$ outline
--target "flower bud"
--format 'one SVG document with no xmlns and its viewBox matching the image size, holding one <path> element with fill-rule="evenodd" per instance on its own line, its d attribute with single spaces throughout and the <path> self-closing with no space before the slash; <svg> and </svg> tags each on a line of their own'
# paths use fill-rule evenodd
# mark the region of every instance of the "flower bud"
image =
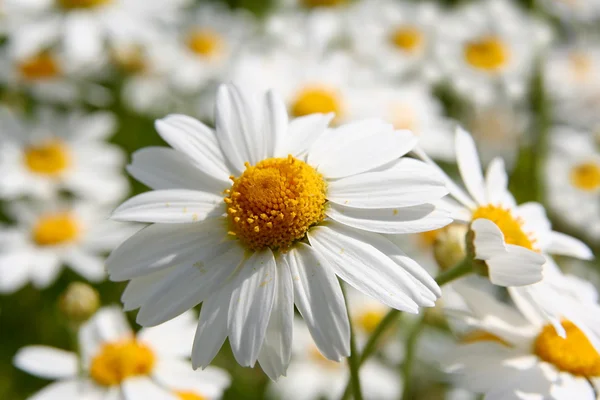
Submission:
<svg viewBox="0 0 600 400">
<path fill-rule="evenodd" d="M 89 285 L 81 282 L 72 282 L 67 288 L 60 298 L 59 303 L 59 307 L 62 313 L 67 317 L 70 322 L 77 324 L 83 323 L 87 320 L 96 312 L 100 305 L 100 299 L 97 291 Z"/>
<path fill-rule="evenodd" d="M 451 268 L 456 265 L 464 259 L 466 255 L 466 236 L 469 228 L 465 225 L 456 223 L 448 226 L 440 231 L 436 237 L 433 247 L 434 256 L 438 265 L 441 270 L 445 270 Z"/>
</svg>

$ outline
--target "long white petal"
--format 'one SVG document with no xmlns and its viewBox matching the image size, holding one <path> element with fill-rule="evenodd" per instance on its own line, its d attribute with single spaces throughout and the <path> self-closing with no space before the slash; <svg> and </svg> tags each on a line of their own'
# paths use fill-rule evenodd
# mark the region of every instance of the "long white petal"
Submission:
<svg viewBox="0 0 600 400">
<path fill-rule="evenodd" d="M 510 207 L 514 206 L 514 200 L 508 191 L 507 187 L 508 183 L 508 179 L 505 168 L 503 158 L 494 158 L 488 166 L 485 183 L 486 203 L 497 205 L 504 205 Z"/>
<path fill-rule="evenodd" d="M 463 128 L 457 127 L 455 135 L 455 142 L 457 158 L 457 163 L 464 183 L 468 191 L 478 204 L 486 204 L 484 188 L 484 182 L 481 165 L 475 144 L 471 136 Z"/>
<path fill-rule="evenodd" d="M 339 361 L 350 354 L 350 328 L 345 304 L 340 285 L 333 271 L 324 257 L 320 256 L 312 247 L 302 243 L 299 243 L 286 254 L 286 259 L 292 275 L 294 287 L 294 300 L 320 352 L 329 359 Z"/>
<path fill-rule="evenodd" d="M 293 156 L 298 157 L 305 155 L 309 150 L 315 141 L 323 134 L 334 117 L 333 113 L 327 114 L 313 114 L 297 118 L 290 121 L 287 132 L 286 140 L 281 150 L 275 155 L 282 157 L 292 154 Z"/>
<path fill-rule="evenodd" d="M 590 260 L 594 258 L 594 255 L 588 246 L 580 240 L 568 235 L 555 231 L 551 231 L 551 240 L 550 245 L 545 249 L 550 253 L 554 254 L 570 256 L 581 259 Z"/>
<path fill-rule="evenodd" d="M 280 154 L 285 145 L 288 126 L 288 116 L 286 106 L 282 99 L 271 90 L 265 95 L 265 104 L 264 108 L 266 113 L 263 123 L 264 123 L 263 129 L 265 132 L 265 139 L 267 143 L 267 147 L 265 156 L 272 157 Z"/>
<path fill-rule="evenodd" d="M 28 346 L 18 350 L 14 358 L 13 362 L 16 367 L 33 375 L 47 379 L 65 379 L 77 376 L 77 366 L 78 364 L 77 357 L 74 353 L 59 349 L 46 346 Z"/>
<path fill-rule="evenodd" d="M 504 235 L 498 226 L 492 221 L 487 219 L 479 218 L 472 222 L 471 229 L 474 233 L 474 239 L 473 243 L 475 248 L 475 259 L 487 260 L 495 256 L 506 252 L 506 247 L 504 241 Z"/>
<path fill-rule="evenodd" d="M 508 244 L 506 253 L 497 255 L 487 260 L 486 262 L 491 283 L 501 286 L 519 286 L 530 285 L 543 280 L 542 267 L 546 260 L 543 255 L 522 247 Z"/>
</svg>

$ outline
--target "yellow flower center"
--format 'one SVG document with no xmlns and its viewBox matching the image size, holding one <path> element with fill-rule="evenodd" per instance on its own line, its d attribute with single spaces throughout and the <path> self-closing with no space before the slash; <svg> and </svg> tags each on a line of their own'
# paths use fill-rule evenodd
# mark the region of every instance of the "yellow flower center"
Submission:
<svg viewBox="0 0 600 400">
<path fill-rule="evenodd" d="M 570 174 L 570 178 L 573 185 L 579 189 L 586 191 L 593 191 L 600 188 L 600 164 L 593 162 L 586 162 L 573 167 Z"/>
<path fill-rule="evenodd" d="M 433 246 L 440 233 L 442 232 L 443 228 L 442 228 L 434 230 L 418 233 L 419 242 L 423 248 L 427 249 L 431 249 Z"/>
<path fill-rule="evenodd" d="M 80 227 L 78 221 L 72 214 L 65 212 L 50 214 L 42 216 L 33 227 L 32 234 L 33 241 L 40 246 L 51 246 L 64 244 L 76 240 L 80 232 Z"/>
<path fill-rule="evenodd" d="M 404 26 L 396 29 L 390 36 L 390 40 L 393 45 L 397 48 L 408 53 L 412 53 L 421 48 L 424 42 L 424 37 L 420 30 L 415 27 L 411 26 Z"/>
<path fill-rule="evenodd" d="M 365 332 L 369 334 L 373 333 L 374 331 L 385 316 L 385 311 L 381 309 L 368 309 L 363 312 L 357 316 L 355 320 L 355 324 L 361 329 Z"/>
<path fill-rule="evenodd" d="M 95 8 L 100 6 L 105 5 L 113 1 L 114 0 L 58 0 L 58 5 L 64 9 L 86 9 Z"/>
<path fill-rule="evenodd" d="M 252 167 L 246 162 L 246 169 L 240 177 L 232 179 L 234 183 L 231 189 L 226 191 L 227 195 L 224 200 L 227 204 L 231 230 L 230 234 L 236 235 L 249 249 L 258 250 L 268 247 L 272 249 L 287 249 L 296 241 L 304 238 L 309 228 L 323 220 L 324 216 L 325 195 L 326 185 L 322 175 L 309 165 L 289 155 L 287 158 L 271 158 L 264 160 Z"/>
<path fill-rule="evenodd" d="M 187 41 L 187 45 L 190 50 L 196 54 L 205 58 L 214 58 L 220 54 L 224 44 L 221 36 L 217 33 L 211 30 L 203 29 L 199 29 L 191 32 L 188 36 Z"/>
<path fill-rule="evenodd" d="M 523 223 L 522 219 L 514 217 L 509 210 L 499 207 L 491 205 L 479 207 L 473 214 L 472 221 L 473 221 L 479 218 L 487 219 L 495 223 L 502 232 L 504 236 L 505 243 L 520 246 L 532 250 L 537 251 L 535 245 L 536 241 L 523 231 L 522 227 Z"/>
<path fill-rule="evenodd" d="M 61 71 L 58 63 L 52 55 L 47 52 L 41 52 L 19 63 L 18 68 L 20 75 L 27 80 L 32 81 L 45 80 L 55 78 L 61 74 Z"/>
<path fill-rule="evenodd" d="M 506 65 L 509 60 L 510 56 L 509 50 L 505 44 L 498 38 L 493 36 L 488 36 L 477 40 L 468 42 L 465 46 L 464 51 L 465 58 L 470 65 L 479 69 L 491 72 L 497 71 Z"/>
<path fill-rule="evenodd" d="M 559 337 L 551 323 L 545 326 L 535 340 L 533 351 L 540 359 L 553 365 L 560 370 L 577 376 L 590 377 L 600 377 L 600 355 L 595 349 L 582 331 L 570 321 L 563 321 L 562 325 L 566 331 L 566 338 Z"/>
<path fill-rule="evenodd" d="M 207 398 L 203 396 L 193 392 L 187 391 L 178 391 L 174 394 L 181 400 L 208 400 Z"/>
<path fill-rule="evenodd" d="M 300 0 L 302 4 L 306 7 L 310 8 L 323 7 L 334 7 L 346 3 L 347 0 Z"/>
<path fill-rule="evenodd" d="M 480 342 L 495 342 L 507 347 L 512 347 L 508 342 L 496 335 L 486 331 L 480 330 L 475 330 L 468 333 L 461 338 L 460 342 L 464 344 L 470 344 Z"/>
<path fill-rule="evenodd" d="M 341 112 L 341 104 L 338 93 L 333 89 L 321 86 L 310 86 L 300 90 L 292 103 L 291 110 L 291 114 L 296 117 L 304 116 L 315 113 L 328 113 L 332 112 L 339 116 Z"/>
<path fill-rule="evenodd" d="M 40 175 L 57 176 L 64 172 L 70 164 L 70 155 L 67 148 L 64 143 L 58 140 L 51 140 L 44 143 L 27 147 L 24 152 L 24 162 L 28 169 L 32 172 Z"/>
<path fill-rule="evenodd" d="M 148 375 L 151 373 L 155 363 L 155 356 L 151 349 L 145 345 L 133 339 L 128 339 L 120 341 L 108 343 L 104 344 L 100 351 L 92 360 L 89 373 L 93 380 L 100 385 L 107 386 L 118 385 L 129 377 Z"/>
</svg>

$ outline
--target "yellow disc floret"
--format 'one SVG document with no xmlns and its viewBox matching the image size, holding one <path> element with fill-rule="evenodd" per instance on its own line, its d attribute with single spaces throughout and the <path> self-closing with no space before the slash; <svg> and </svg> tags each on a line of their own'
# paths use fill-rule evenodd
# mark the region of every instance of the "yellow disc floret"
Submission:
<svg viewBox="0 0 600 400">
<path fill-rule="evenodd" d="M 328 113 L 332 112 L 339 116 L 341 112 L 341 104 L 338 93 L 334 89 L 321 86 L 310 86 L 301 90 L 297 95 L 291 105 L 291 114 L 296 117 L 299 117 L 315 113 Z"/>
<path fill-rule="evenodd" d="M 18 65 L 18 70 L 20 74 L 25 80 L 32 81 L 38 81 L 47 80 L 58 77 L 61 73 L 60 67 L 56 59 L 48 52 L 42 52 L 22 61 Z"/>
<path fill-rule="evenodd" d="M 479 207 L 473 214 L 472 219 L 473 221 L 479 218 L 487 219 L 495 223 L 502 232 L 504 236 L 505 243 L 520 246 L 532 250 L 537 251 L 536 240 L 523 231 L 523 220 L 518 217 L 514 217 L 509 210 L 497 206 L 490 205 Z"/>
<path fill-rule="evenodd" d="M 314 168 L 290 155 L 286 158 L 271 158 L 264 160 L 252 167 L 246 162 L 246 169 L 240 177 L 232 179 L 234 183 L 224 199 L 227 204 L 231 233 L 237 236 L 250 250 L 258 250 L 268 247 L 272 249 L 287 249 L 296 241 L 305 237 L 306 233 L 311 226 L 323 220 L 324 214 L 326 184 L 322 176 Z"/>
<path fill-rule="evenodd" d="M 65 9 L 86 9 L 93 8 L 105 5 L 113 1 L 114 0 L 58 0 L 59 6 Z"/>
<path fill-rule="evenodd" d="M 385 317 L 386 313 L 385 309 L 379 309 L 381 308 L 374 309 L 373 308 L 365 310 L 356 317 L 354 322 L 360 329 L 369 334 L 373 333 L 383 319 Z"/>
<path fill-rule="evenodd" d="M 70 155 L 67 148 L 64 143 L 58 140 L 51 140 L 44 143 L 30 146 L 25 149 L 24 154 L 24 161 L 27 168 L 32 172 L 40 175 L 55 176 L 59 175 L 66 170 L 70 163 Z"/>
<path fill-rule="evenodd" d="M 411 53 L 421 48 L 424 41 L 423 35 L 420 30 L 415 27 L 411 26 L 404 26 L 398 28 L 392 32 L 390 36 L 390 40 L 393 45 L 397 48 L 406 52 Z"/>
<path fill-rule="evenodd" d="M 80 231 L 80 227 L 78 221 L 72 214 L 65 212 L 61 212 L 59 213 L 45 215 L 40 218 L 33 227 L 32 238 L 35 243 L 40 246 L 51 246 L 67 244 L 74 241 L 78 238 Z"/>
<path fill-rule="evenodd" d="M 571 169 L 570 178 L 573 185 L 579 189 L 585 191 L 593 191 L 600 188 L 600 164 L 595 162 L 587 162 L 575 166 Z"/>
<path fill-rule="evenodd" d="M 121 341 L 106 343 L 92 360 L 89 373 L 93 380 L 100 385 L 107 386 L 118 385 L 126 379 L 131 377 L 147 375 L 151 373 L 155 363 L 155 356 L 152 350 L 145 345 L 133 339 L 127 339 Z"/>
<path fill-rule="evenodd" d="M 582 331 L 570 321 L 563 321 L 562 325 L 566 332 L 566 338 L 560 338 L 551 324 L 546 325 L 536 339 L 534 343 L 534 352 L 540 359 L 553 365 L 560 370 L 577 376 L 590 377 L 600 377 L 600 355 L 595 349 Z"/>
<path fill-rule="evenodd" d="M 194 53 L 202 57 L 209 58 L 213 58 L 217 56 L 221 53 L 223 45 L 223 40 L 219 34 L 211 30 L 203 29 L 193 30 L 188 36 L 187 41 L 188 48 Z"/>
<path fill-rule="evenodd" d="M 479 69 L 491 72 L 497 71 L 503 68 L 508 62 L 510 58 L 509 50 L 503 41 L 496 37 L 492 36 L 488 36 L 466 43 L 464 50 L 464 56 L 467 62 L 472 66 Z"/>
<path fill-rule="evenodd" d="M 207 398 L 201 395 L 194 392 L 188 391 L 178 391 L 174 394 L 181 400 L 207 400 Z"/>
</svg>

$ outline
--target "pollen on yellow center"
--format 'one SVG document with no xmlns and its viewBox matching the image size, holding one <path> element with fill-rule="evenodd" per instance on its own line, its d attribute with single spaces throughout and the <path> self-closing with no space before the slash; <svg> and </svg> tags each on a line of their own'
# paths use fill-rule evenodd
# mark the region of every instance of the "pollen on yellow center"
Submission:
<svg viewBox="0 0 600 400">
<path fill-rule="evenodd" d="M 80 232 L 80 226 L 75 216 L 67 212 L 59 212 L 61 213 L 42 215 L 33 227 L 32 234 L 32 238 L 35 243 L 40 246 L 51 246 L 65 244 L 76 240 Z"/>
<path fill-rule="evenodd" d="M 560 370 L 577 376 L 590 377 L 600 377 L 600 355 L 595 349 L 583 332 L 575 325 L 569 321 L 563 321 L 562 325 L 566 332 L 566 338 L 559 337 L 551 323 L 545 326 L 535 340 L 533 351 L 540 359 L 553 365 Z"/>
<path fill-rule="evenodd" d="M 190 50 L 201 57 L 208 58 L 213 58 L 217 56 L 221 53 L 223 46 L 223 38 L 216 32 L 206 29 L 198 29 L 191 32 L 188 36 L 187 41 L 187 45 Z"/>
<path fill-rule="evenodd" d="M 270 158 L 262 161 L 253 166 L 246 164 L 246 169 L 239 178 L 232 177 L 233 183 L 232 188 L 226 191 L 226 196 L 224 200 L 227 204 L 231 233 L 237 236 L 250 250 L 258 250 L 268 247 L 272 249 L 287 249 L 296 241 L 304 238 L 309 228 L 324 219 L 324 213 L 326 184 L 321 174 L 304 162 L 289 155 L 287 158 Z"/>
<path fill-rule="evenodd" d="M 64 172 L 70 164 L 70 155 L 68 150 L 64 143 L 58 140 L 52 140 L 27 147 L 24 152 L 24 162 L 27 168 L 35 174 L 51 176 L 57 176 Z"/>
<path fill-rule="evenodd" d="M 536 241 L 523 231 L 523 223 L 522 218 L 514 217 L 509 210 L 497 206 L 489 205 L 480 207 L 473 213 L 472 218 L 473 221 L 479 218 L 487 219 L 495 223 L 502 232 L 504 236 L 505 243 L 520 246 L 532 250 L 537 251 L 536 245 Z"/>
<path fill-rule="evenodd" d="M 103 345 L 99 352 L 92 360 L 90 368 L 90 375 L 95 382 L 104 386 L 109 386 L 118 385 L 126 379 L 131 377 L 147 375 L 151 373 L 155 363 L 155 356 L 152 350 L 145 345 L 133 339 L 127 339 L 120 341 L 107 343 Z"/>
<path fill-rule="evenodd" d="M 27 80 L 32 81 L 40 81 L 55 78 L 61 74 L 61 69 L 56 59 L 48 52 L 42 52 L 20 62 L 17 67 L 21 76 Z"/>
<path fill-rule="evenodd" d="M 497 71 L 503 68 L 508 62 L 510 58 L 510 53 L 508 48 L 502 40 L 493 36 L 488 36 L 466 43 L 464 49 L 464 56 L 467 62 L 472 66 L 479 69 L 491 72 Z"/>
<path fill-rule="evenodd" d="M 424 38 L 423 35 L 419 29 L 413 26 L 402 26 L 393 31 L 389 38 L 392 44 L 397 48 L 408 53 L 412 53 L 421 48 L 424 42 Z"/>
<path fill-rule="evenodd" d="M 181 400 L 208 400 L 207 398 L 201 395 L 194 392 L 188 391 L 178 391 L 174 394 Z"/>
<path fill-rule="evenodd" d="M 323 7 L 334 7 L 346 3 L 347 0 L 300 0 L 302 4 L 306 7 L 310 8 Z"/>
<path fill-rule="evenodd" d="M 571 183 L 579 189 L 586 191 L 593 191 L 600 188 L 600 164 L 595 162 L 586 162 L 572 167 L 570 174 Z"/>
<path fill-rule="evenodd" d="M 58 0 L 59 6 L 65 9 L 84 9 L 95 8 L 100 6 L 105 5 L 113 1 L 114 0 Z"/>
<path fill-rule="evenodd" d="M 308 86 L 298 92 L 293 101 L 290 109 L 292 116 L 299 117 L 315 113 L 328 113 L 332 112 L 339 116 L 341 112 L 341 102 L 338 94 L 334 89 L 322 86 Z"/>
<path fill-rule="evenodd" d="M 369 309 L 359 314 L 355 320 L 355 324 L 359 327 L 365 332 L 369 334 L 373 333 L 385 316 L 386 314 L 385 310 L 379 309 Z"/>
</svg>

